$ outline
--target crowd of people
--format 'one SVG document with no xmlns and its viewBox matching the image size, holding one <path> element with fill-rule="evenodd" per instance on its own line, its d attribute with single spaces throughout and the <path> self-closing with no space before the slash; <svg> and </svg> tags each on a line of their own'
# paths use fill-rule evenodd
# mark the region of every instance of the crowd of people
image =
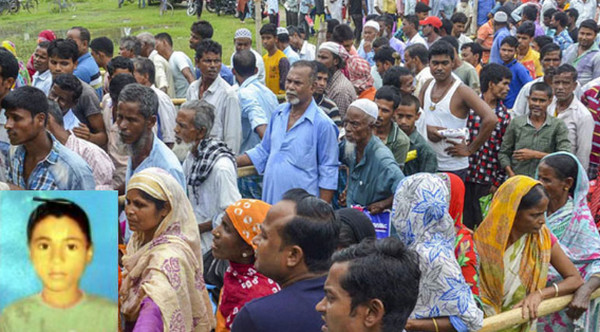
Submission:
<svg viewBox="0 0 600 332">
<path fill-rule="evenodd" d="M 600 331 L 600 301 L 590 297 L 600 286 L 600 52 L 595 0 L 495 1 L 408 0 L 287 2 L 285 28 L 268 3 L 270 21 L 258 30 L 265 55 L 251 48 L 257 36 L 241 27 L 230 40 L 214 41 L 212 24 L 198 19 L 190 28 L 189 48 L 194 51 L 194 60 L 173 47 L 173 35 L 143 33 L 114 41 L 76 25 L 62 38 L 47 30 L 40 33 L 36 50 L 27 64 L 18 58 L 15 44 L 5 40 L 0 48 L 0 188 L 7 190 L 116 190 L 123 197 L 119 222 L 119 287 L 120 329 L 126 331 L 320 331 L 323 325 L 329 331 L 475 331 L 482 328 L 484 318 L 518 308 L 527 321 L 505 331 Z M 567 308 L 548 316 L 538 315 L 541 300 L 574 294 Z M 317 16 L 326 14 L 312 45 L 305 17 L 314 5 Z M 235 44 L 229 67 L 223 63 L 223 43 Z"/>
</svg>

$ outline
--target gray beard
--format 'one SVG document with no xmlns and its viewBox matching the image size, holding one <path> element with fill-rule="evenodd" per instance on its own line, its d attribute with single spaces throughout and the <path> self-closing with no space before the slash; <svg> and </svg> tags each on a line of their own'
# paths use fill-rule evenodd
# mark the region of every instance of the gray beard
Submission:
<svg viewBox="0 0 600 332">
<path fill-rule="evenodd" d="M 346 140 L 344 150 L 344 156 L 346 160 L 352 160 L 352 159 L 355 155 L 356 144 L 354 143 L 352 143 Z"/>
<path fill-rule="evenodd" d="M 127 155 L 133 159 L 139 157 L 142 152 L 143 149 L 148 141 L 150 137 L 150 135 L 142 134 L 140 138 L 135 142 L 131 144 L 127 144 L 121 141 L 121 139 L 119 136 L 119 143 L 118 145 L 120 149 L 122 145 L 123 146 Z"/>
</svg>

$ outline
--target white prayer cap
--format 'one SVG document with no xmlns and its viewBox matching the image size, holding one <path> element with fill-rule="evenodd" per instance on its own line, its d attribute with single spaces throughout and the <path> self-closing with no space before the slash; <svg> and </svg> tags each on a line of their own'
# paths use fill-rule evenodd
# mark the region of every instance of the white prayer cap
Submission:
<svg viewBox="0 0 600 332">
<path fill-rule="evenodd" d="M 506 23 L 508 20 L 508 16 L 505 12 L 501 11 L 497 11 L 494 15 L 494 21 L 500 23 Z"/>
<path fill-rule="evenodd" d="M 319 50 L 323 49 L 332 52 L 333 54 L 340 55 L 340 51 L 341 45 L 337 43 L 333 42 L 324 42 L 319 46 Z"/>
<path fill-rule="evenodd" d="M 371 21 L 367 21 L 363 27 L 363 30 L 366 27 L 371 27 L 375 29 L 375 30 L 379 32 L 380 31 L 380 27 L 379 23 L 378 23 L 373 20 L 369 20 Z"/>
<path fill-rule="evenodd" d="M 377 104 L 371 100 L 362 98 L 363 99 L 358 99 L 353 102 L 349 105 L 349 108 L 352 107 L 359 109 L 376 120 L 378 117 L 378 113 L 379 113 Z"/>
<path fill-rule="evenodd" d="M 285 34 L 289 35 L 289 34 L 288 30 L 284 27 L 278 27 L 277 30 L 277 35 Z"/>
<path fill-rule="evenodd" d="M 236 30 L 235 34 L 234 39 L 243 38 L 253 39 L 252 38 L 252 34 L 250 30 L 246 28 L 241 28 L 237 30 Z"/>
</svg>

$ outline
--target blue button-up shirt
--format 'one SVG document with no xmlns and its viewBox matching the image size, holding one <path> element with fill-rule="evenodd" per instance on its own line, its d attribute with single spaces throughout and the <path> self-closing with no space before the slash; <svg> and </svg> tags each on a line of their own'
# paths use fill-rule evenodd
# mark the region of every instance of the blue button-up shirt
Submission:
<svg viewBox="0 0 600 332">
<path fill-rule="evenodd" d="M 284 55 L 285 54 L 289 61 L 290 65 L 299 60 L 300 60 L 300 58 L 297 52 L 294 51 L 290 45 L 288 45 L 283 51 Z"/>
<path fill-rule="evenodd" d="M 24 177 L 24 167 L 26 154 L 26 150 L 22 145 L 11 148 L 10 152 L 8 176 L 8 182 L 12 183 L 27 190 L 95 190 L 95 182 L 91 169 L 88 165 L 80 156 L 68 149 L 56 140 L 49 132 L 48 135 L 52 142 L 52 147 L 46 158 L 38 163 L 30 174 L 27 180 Z"/>
<path fill-rule="evenodd" d="M 507 64 L 502 64 L 511 70 L 512 74 L 512 78 L 509 87 L 509 91 L 507 96 L 504 101 L 504 105 L 509 109 L 512 109 L 515 103 L 515 101 L 520 91 L 524 86 L 528 82 L 532 81 L 529 71 L 520 63 L 515 59 Z"/>
<path fill-rule="evenodd" d="M 259 81 L 258 76 L 254 75 L 246 79 L 241 85 L 238 91 L 238 95 L 241 107 L 242 119 L 242 142 L 240 150 L 240 154 L 254 147 L 262 141 L 254 130 L 259 126 L 268 124 L 272 114 L 279 105 L 277 97 L 272 91 Z"/>
<path fill-rule="evenodd" d="M 139 164 L 135 170 L 132 171 L 131 158 L 128 158 L 127 164 L 125 185 L 133 175 L 147 168 L 155 167 L 163 169 L 172 175 L 181 185 L 184 190 L 187 188 L 182 166 L 175 154 L 154 134 L 152 149 L 149 155 Z"/>
<path fill-rule="evenodd" d="M 78 58 L 77 66 L 73 73 L 73 74 L 86 83 L 93 87 L 97 94 L 100 101 L 103 95 L 102 78 L 100 74 L 99 68 L 95 61 L 90 53 L 86 53 Z"/>
<path fill-rule="evenodd" d="M 330 190 L 337 190 L 338 178 L 338 129 L 331 119 L 319 108 L 313 99 L 310 105 L 290 130 L 286 130 L 291 109 L 291 105 L 287 103 L 280 105 L 273 115 L 261 143 L 253 149 L 246 152 L 259 173 L 264 174 L 262 200 L 271 204 L 276 204 L 287 190 L 295 188 L 302 188 L 314 195 L 319 195 L 319 188 Z"/>
<path fill-rule="evenodd" d="M 505 37 L 510 36 L 510 32 L 507 27 L 502 27 L 502 28 L 498 30 L 494 33 L 494 37 L 492 47 L 490 53 L 490 63 L 504 64 L 500 57 L 500 49 L 501 43 Z"/>
</svg>

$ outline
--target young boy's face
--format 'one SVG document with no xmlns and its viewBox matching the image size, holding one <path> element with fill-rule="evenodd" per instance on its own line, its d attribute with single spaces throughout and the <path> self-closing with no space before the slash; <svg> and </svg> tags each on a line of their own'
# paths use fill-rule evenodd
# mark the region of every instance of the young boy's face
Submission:
<svg viewBox="0 0 600 332">
<path fill-rule="evenodd" d="M 48 63 L 53 79 L 62 74 L 72 74 L 77 66 L 77 61 L 73 62 L 73 60 L 69 58 L 70 59 L 62 59 L 57 56 L 51 56 Z"/>
<path fill-rule="evenodd" d="M 420 115 L 418 110 L 415 105 L 405 106 L 407 105 L 399 105 L 396 109 L 395 114 L 395 118 L 397 125 L 406 133 L 404 134 L 410 135 L 414 131 L 415 127 L 415 123 L 419 118 Z"/>
<path fill-rule="evenodd" d="M 261 34 L 262 43 L 263 47 L 267 50 L 272 50 L 276 48 L 276 37 L 272 35 L 268 34 L 263 34 L 262 36 Z"/>
</svg>

